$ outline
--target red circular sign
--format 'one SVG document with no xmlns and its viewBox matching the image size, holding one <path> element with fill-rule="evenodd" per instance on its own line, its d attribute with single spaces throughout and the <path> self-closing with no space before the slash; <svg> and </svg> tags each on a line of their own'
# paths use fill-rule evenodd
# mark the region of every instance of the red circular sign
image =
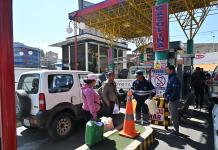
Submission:
<svg viewBox="0 0 218 150">
<path fill-rule="evenodd" d="M 157 87 L 161 87 L 165 85 L 166 81 L 165 77 L 163 76 L 156 76 L 154 81 Z"/>
<path fill-rule="evenodd" d="M 205 57 L 204 54 L 196 54 L 195 57 L 197 59 L 201 59 Z"/>
</svg>

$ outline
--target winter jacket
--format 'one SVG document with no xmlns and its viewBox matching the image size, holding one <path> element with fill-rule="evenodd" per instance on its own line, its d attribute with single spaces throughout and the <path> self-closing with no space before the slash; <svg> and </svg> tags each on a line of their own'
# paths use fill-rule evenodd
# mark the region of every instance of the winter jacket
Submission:
<svg viewBox="0 0 218 150">
<path fill-rule="evenodd" d="M 168 101 L 172 101 L 172 102 L 180 99 L 180 94 L 181 84 L 176 74 L 175 73 L 170 75 L 169 76 L 169 77 L 166 90 L 165 93 L 165 97 L 167 100 Z"/>
<path fill-rule="evenodd" d="M 102 95 L 103 101 L 116 102 L 118 97 L 118 95 L 116 87 L 116 83 L 114 82 L 110 82 L 107 80 L 104 84 L 102 88 Z"/>
<path fill-rule="evenodd" d="M 149 98 L 151 96 L 155 95 L 155 90 L 153 84 L 149 81 L 145 79 L 143 81 L 135 80 L 132 85 L 131 90 L 132 88 L 134 98 L 138 101 L 139 100 L 145 100 Z"/>
<path fill-rule="evenodd" d="M 100 102 L 98 93 L 91 87 L 89 85 L 85 84 L 82 88 L 83 100 L 83 104 L 82 108 L 86 111 L 88 111 L 92 114 L 93 118 L 96 118 L 97 117 L 97 113 L 100 109 Z"/>
<path fill-rule="evenodd" d="M 205 79 L 206 81 L 204 73 L 200 72 L 199 73 L 195 72 L 194 72 L 191 77 L 191 81 L 190 86 L 195 89 L 199 89 L 199 90 L 203 88 L 204 84 Z"/>
</svg>

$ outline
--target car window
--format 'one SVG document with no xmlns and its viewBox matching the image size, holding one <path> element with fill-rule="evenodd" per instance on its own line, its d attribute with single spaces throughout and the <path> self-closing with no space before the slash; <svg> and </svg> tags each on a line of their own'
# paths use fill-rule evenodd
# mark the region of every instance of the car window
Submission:
<svg viewBox="0 0 218 150">
<path fill-rule="evenodd" d="M 84 83 L 84 79 L 86 78 L 88 74 L 79 74 L 79 78 L 80 84 L 81 87 Z"/>
<path fill-rule="evenodd" d="M 48 75 L 48 87 L 49 93 L 56 93 L 65 92 L 69 91 L 72 87 L 74 83 L 73 76 L 68 74 L 56 74 L 54 75 Z"/>
<path fill-rule="evenodd" d="M 85 84 L 84 80 L 87 76 L 89 74 L 79 74 L 80 86 L 84 85 Z M 99 76 L 97 76 L 96 87 L 95 85 L 94 89 L 97 89 L 101 87 L 102 85 L 102 83 L 100 79 L 99 80 Z"/>
<path fill-rule="evenodd" d="M 29 94 L 37 94 L 39 89 L 39 83 L 40 75 L 38 74 L 26 74 L 24 75 L 23 75 L 20 77 L 17 89 L 19 90 L 23 90 L 27 92 Z"/>
</svg>

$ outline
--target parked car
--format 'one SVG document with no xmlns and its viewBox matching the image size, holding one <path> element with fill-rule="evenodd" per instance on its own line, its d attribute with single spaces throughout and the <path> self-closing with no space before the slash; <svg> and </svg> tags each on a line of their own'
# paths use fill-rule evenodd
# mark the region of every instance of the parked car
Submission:
<svg viewBox="0 0 218 150">
<path fill-rule="evenodd" d="M 218 103 L 214 105 L 212 113 L 213 122 L 214 132 L 214 149 L 217 150 L 218 150 Z"/>
<path fill-rule="evenodd" d="M 22 68 L 16 67 L 14 68 L 15 80 L 15 89 L 17 89 L 17 85 L 21 74 L 25 72 L 34 71 L 39 70 L 43 70 L 40 68 Z"/>
<path fill-rule="evenodd" d="M 218 65 L 214 70 L 212 74 L 211 79 L 207 82 L 209 89 L 209 106 L 210 112 L 212 112 L 213 106 L 215 101 L 218 101 Z"/>
<path fill-rule="evenodd" d="M 82 101 L 81 85 L 84 79 L 89 72 L 85 71 L 74 71 L 52 70 L 43 70 L 39 71 L 34 71 L 23 73 L 20 77 L 18 85 L 16 92 L 16 113 L 17 117 L 25 127 L 30 128 L 34 127 L 47 129 L 50 136 L 55 139 L 61 139 L 66 137 L 70 135 L 73 130 L 76 121 L 84 118 L 82 107 Z"/>
<path fill-rule="evenodd" d="M 213 126 L 214 130 L 214 149 L 217 150 L 218 150 L 218 65 L 214 70 L 212 74 L 211 79 L 208 83 L 209 89 L 209 109 L 210 113 L 212 113 Z"/>
</svg>

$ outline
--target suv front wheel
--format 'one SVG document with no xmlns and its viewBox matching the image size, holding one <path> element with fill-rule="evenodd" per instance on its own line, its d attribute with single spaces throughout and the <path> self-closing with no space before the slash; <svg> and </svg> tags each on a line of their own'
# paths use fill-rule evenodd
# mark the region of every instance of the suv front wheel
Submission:
<svg viewBox="0 0 218 150">
<path fill-rule="evenodd" d="M 48 130 L 49 135 L 54 139 L 61 139 L 65 138 L 69 136 L 73 130 L 74 126 L 74 120 L 73 116 L 68 113 L 63 113 L 59 114 L 59 115 L 55 117 L 50 126 Z"/>
</svg>

